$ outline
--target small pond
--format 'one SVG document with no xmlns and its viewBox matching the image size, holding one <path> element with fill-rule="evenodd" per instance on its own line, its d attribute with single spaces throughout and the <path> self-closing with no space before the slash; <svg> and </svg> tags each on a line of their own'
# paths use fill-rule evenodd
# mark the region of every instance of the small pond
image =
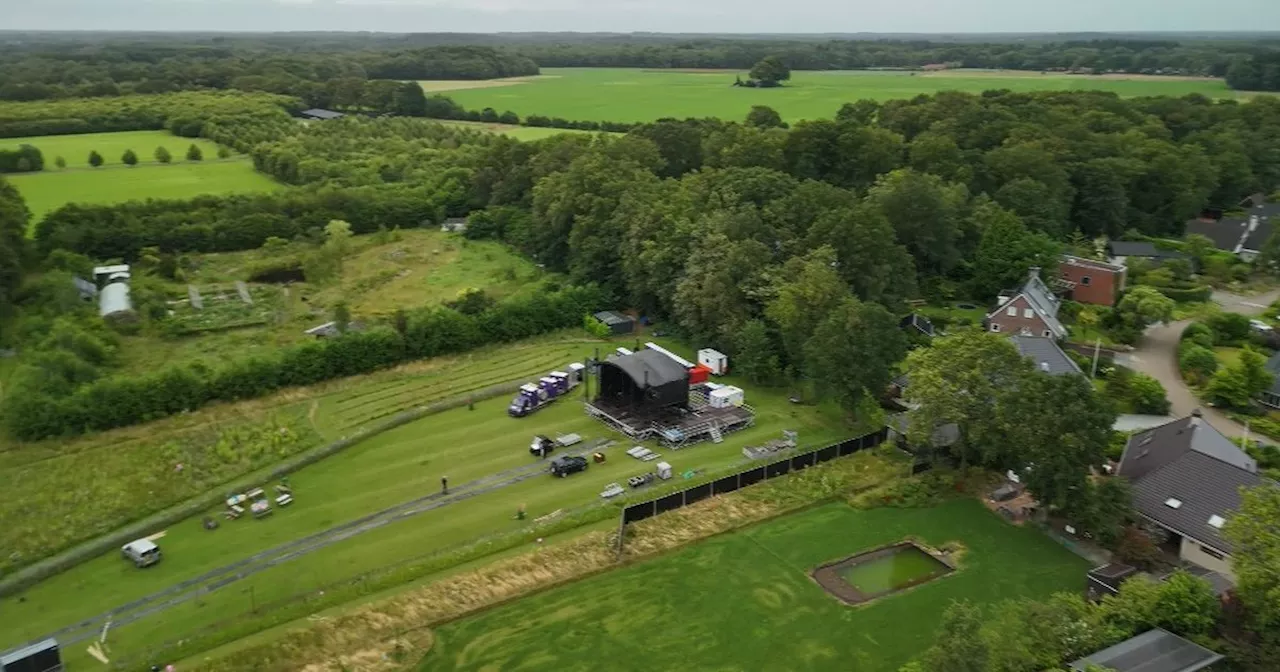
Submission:
<svg viewBox="0 0 1280 672">
<path fill-rule="evenodd" d="M 912 543 L 906 542 L 863 553 L 820 567 L 812 574 L 819 584 L 841 600 L 853 604 L 864 602 L 938 578 L 953 571 L 951 566 Z"/>
</svg>

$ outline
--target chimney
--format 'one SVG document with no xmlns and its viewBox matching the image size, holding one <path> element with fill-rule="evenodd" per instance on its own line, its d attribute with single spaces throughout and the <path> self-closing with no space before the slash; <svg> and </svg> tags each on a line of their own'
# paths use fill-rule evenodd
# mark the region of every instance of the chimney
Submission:
<svg viewBox="0 0 1280 672">
<path fill-rule="evenodd" d="M 1032 266 L 1034 267 L 1029 268 L 1028 277 L 1030 279 L 1038 279 L 1041 268 L 1037 266 Z"/>
</svg>

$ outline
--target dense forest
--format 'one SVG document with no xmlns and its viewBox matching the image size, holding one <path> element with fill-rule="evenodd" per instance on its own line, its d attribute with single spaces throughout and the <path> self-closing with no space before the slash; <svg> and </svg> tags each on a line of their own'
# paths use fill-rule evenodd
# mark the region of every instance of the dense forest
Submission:
<svg viewBox="0 0 1280 672">
<path fill-rule="evenodd" d="M 333 83 L 342 80 L 484 79 L 535 74 L 543 67 L 748 68 L 767 56 L 776 56 L 795 70 L 949 67 L 1132 73 L 1225 77 L 1235 89 L 1280 90 L 1280 43 L 1264 40 L 1158 40 L 1130 37 L 1100 39 L 961 42 L 914 40 L 838 39 L 638 35 L 379 35 L 211 35 L 85 37 L 81 42 L 65 35 L 32 34 L 29 39 L 0 40 L 0 100 L 31 100 L 83 96 L 109 96 L 197 89 L 233 89 L 274 92 L 303 98 L 311 106 L 342 105 Z"/>
<path fill-rule="evenodd" d="M 468 237 L 497 238 L 582 287 L 597 288 L 572 305 L 630 305 L 734 356 L 741 371 L 760 381 L 800 375 L 824 381 L 825 389 L 852 406 L 877 386 L 900 357 L 892 317 L 909 299 L 989 298 L 1090 237 L 1179 236 L 1184 222 L 1207 206 L 1231 209 L 1246 195 L 1280 186 L 1280 101 L 1264 97 L 1244 103 L 1199 97 L 1126 99 L 1098 92 L 945 94 L 905 101 L 846 104 L 832 119 L 775 127 L 776 115 L 753 114 L 751 124 L 716 120 L 667 120 L 640 125 L 623 135 L 566 134 L 530 143 L 417 118 L 349 118 L 312 125 L 291 123 L 285 109 L 296 102 L 261 94 L 183 94 L 156 97 L 138 115 L 155 124 L 156 109 L 170 116 L 157 122 L 247 149 L 259 169 L 296 188 L 255 196 L 206 197 L 104 206 L 65 205 L 36 225 L 33 255 L 48 259 L 126 260 L 253 248 L 289 238 L 323 246 L 327 229 L 334 220 L 348 222 L 352 233 L 437 224 L 443 217 L 469 215 Z M 86 427 L 81 413 L 85 384 L 104 391 L 118 375 L 23 376 L 22 412 L 5 414 L 11 431 L 28 438 Z M 201 387 L 186 396 L 158 397 L 157 407 L 134 402 L 133 412 L 107 416 L 114 425 L 182 410 L 164 399 L 238 398 Z M 882 365 L 846 366 L 822 354 L 854 352 Z M 166 375 L 189 383 L 186 374 L 157 371 L 128 385 L 160 384 Z M 858 350 L 814 345 L 819 334 L 827 341 L 864 344 Z M 65 101 L 93 118 L 92 101 Z M 20 332 L 40 333 L 50 327 L 37 321 Z M 216 373 L 197 373 L 200 382 L 225 379 Z M 8 104 L 49 108 L 65 103 Z"/>
</svg>

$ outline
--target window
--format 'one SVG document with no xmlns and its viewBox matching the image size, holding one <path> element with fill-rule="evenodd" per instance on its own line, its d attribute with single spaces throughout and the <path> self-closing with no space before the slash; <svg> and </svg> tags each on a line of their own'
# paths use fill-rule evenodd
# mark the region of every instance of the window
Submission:
<svg viewBox="0 0 1280 672">
<path fill-rule="evenodd" d="M 1088 286 L 1091 284 L 1091 276 L 1082 276 L 1080 281 L 1081 285 Z"/>
<path fill-rule="evenodd" d="M 1023 314 L 1024 318 L 1029 319 L 1033 319 L 1035 316 L 1035 311 L 1030 308 L 1025 308 Z"/>
<path fill-rule="evenodd" d="M 1170 498 L 1165 501 L 1165 505 L 1172 509 L 1178 509 L 1182 506 L 1183 502 L 1175 498 Z"/>
<path fill-rule="evenodd" d="M 1217 529 L 1221 529 L 1225 523 L 1225 519 L 1218 515 L 1215 514 L 1210 516 L 1208 523 L 1211 526 Z"/>
<path fill-rule="evenodd" d="M 1225 555 L 1218 551 L 1209 547 L 1203 545 L 1199 545 L 1200 549 L 1204 554 L 1219 560 L 1225 560 Z"/>
<path fill-rule="evenodd" d="M 1011 317 L 1017 317 L 1018 313 L 1018 310 L 1016 306 L 1011 306 L 1007 308 L 1006 314 Z"/>
<path fill-rule="evenodd" d="M 996 333 L 1000 332 L 1000 325 L 997 323 L 993 322 L 990 326 L 991 331 Z"/>
</svg>

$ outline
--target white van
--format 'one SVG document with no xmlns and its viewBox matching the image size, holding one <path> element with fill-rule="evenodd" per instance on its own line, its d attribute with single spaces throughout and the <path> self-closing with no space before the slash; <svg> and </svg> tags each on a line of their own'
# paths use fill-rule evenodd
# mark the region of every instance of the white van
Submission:
<svg viewBox="0 0 1280 672">
<path fill-rule="evenodd" d="M 139 568 L 146 567 L 158 563 L 161 558 L 161 552 L 159 548 L 153 541 L 143 538 L 122 546 L 122 554 L 124 558 L 133 562 Z"/>
</svg>

